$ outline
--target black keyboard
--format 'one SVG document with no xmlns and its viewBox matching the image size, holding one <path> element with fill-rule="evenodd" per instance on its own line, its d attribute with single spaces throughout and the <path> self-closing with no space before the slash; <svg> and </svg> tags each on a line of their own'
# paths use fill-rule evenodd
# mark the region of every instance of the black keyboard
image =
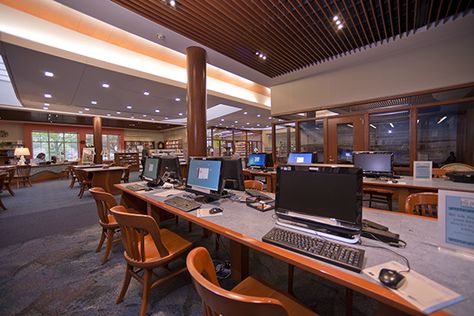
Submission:
<svg viewBox="0 0 474 316">
<path fill-rule="evenodd" d="M 264 200 L 271 200 L 273 199 L 269 196 L 262 193 L 261 192 L 261 191 L 254 189 L 245 189 L 246 193 L 253 197 L 256 197 L 257 199 Z"/>
<path fill-rule="evenodd" d="M 361 272 L 364 258 L 365 250 L 355 248 L 339 243 L 331 241 L 315 236 L 310 236 L 279 228 L 273 228 L 261 239 L 265 242 L 312 257 L 316 259 L 330 263 L 355 272 Z"/>
<path fill-rule="evenodd" d="M 184 198 L 179 196 L 174 196 L 176 197 L 172 197 L 165 200 L 164 203 L 171 206 L 186 212 L 189 212 L 196 209 L 201 207 L 201 204 L 192 200 Z"/>
</svg>

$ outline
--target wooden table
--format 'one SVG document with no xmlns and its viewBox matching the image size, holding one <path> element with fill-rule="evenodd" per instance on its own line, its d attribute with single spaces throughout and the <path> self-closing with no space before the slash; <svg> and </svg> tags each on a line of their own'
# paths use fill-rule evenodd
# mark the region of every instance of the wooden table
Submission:
<svg viewBox="0 0 474 316">
<path fill-rule="evenodd" d="M 404 212 L 405 210 L 405 202 L 408 196 L 413 193 L 424 192 L 438 192 L 438 190 L 451 190 L 467 192 L 474 192 L 474 183 L 466 183 L 454 182 L 446 179 L 438 178 L 433 178 L 430 180 L 416 180 L 412 177 L 404 176 L 399 179 L 396 179 L 397 183 L 393 183 L 392 181 L 379 180 L 372 178 L 364 178 L 363 183 L 364 189 L 369 188 L 381 188 L 393 190 L 398 200 L 398 205 L 399 211 Z"/>
<path fill-rule="evenodd" d="M 108 164 L 82 164 L 80 165 L 74 165 L 73 168 L 81 169 L 96 168 L 101 168 L 105 166 L 108 166 Z"/>
<path fill-rule="evenodd" d="M 237 280 L 245 278 L 249 273 L 249 248 L 261 252 L 332 282 L 375 299 L 379 302 L 379 313 L 384 315 L 405 313 L 417 315 L 422 314 L 417 308 L 364 274 L 360 274 L 277 247 L 261 241 L 262 236 L 274 226 L 273 212 L 258 212 L 240 203 L 226 199 L 219 200 L 211 205 L 224 209 L 223 216 L 203 218 L 198 218 L 195 211 L 185 212 L 164 204 L 164 199 L 154 195 L 157 191 L 147 192 L 135 192 L 126 188 L 124 184 L 116 185 L 122 192 L 122 204 L 153 216 L 160 222 L 162 213 L 168 213 L 179 216 L 208 230 L 218 233 L 230 240 L 232 278 Z M 468 314 L 471 309 L 470 301 L 474 298 L 473 275 L 460 272 L 472 269 L 472 261 L 438 251 L 436 247 L 428 245 L 435 242 L 437 221 L 433 219 L 398 213 L 364 209 L 363 217 L 385 225 L 393 231 L 400 234 L 408 245 L 406 249 L 396 249 L 396 251 L 409 258 L 412 268 L 423 274 L 465 296 L 467 300 L 452 307 L 447 311 L 457 314 Z M 366 247 L 365 268 L 398 258 L 388 252 L 377 248 Z M 363 237 L 363 243 L 373 243 L 380 245 L 375 241 L 368 241 Z M 469 280 L 459 279 L 460 275 L 466 276 Z M 435 315 L 446 315 L 442 310 Z"/>
<path fill-rule="evenodd" d="M 267 191 L 273 193 L 276 191 L 276 171 L 266 171 L 251 169 L 243 169 L 243 172 L 244 176 L 250 179 L 255 179 L 255 175 L 256 176 L 266 177 Z"/>
<path fill-rule="evenodd" d="M 105 168 L 101 167 L 89 168 L 82 169 L 89 174 L 88 175 L 92 180 L 92 187 L 101 187 L 107 192 L 114 194 L 119 194 L 120 190 L 115 187 L 114 184 L 119 184 L 121 181 L 123 170 L 128 169 L 125 167 L 115 167 L 111 167 Z"/>
</svg>

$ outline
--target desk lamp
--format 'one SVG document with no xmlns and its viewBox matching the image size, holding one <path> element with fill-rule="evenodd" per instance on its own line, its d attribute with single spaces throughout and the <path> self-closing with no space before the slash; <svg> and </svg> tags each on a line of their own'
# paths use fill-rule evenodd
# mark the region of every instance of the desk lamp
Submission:
<svg viewBox="0 0 474 316">
<path fill-rule="evenodd" d="M 28 148 L 24 147 L 17 147 L 19 148 L 15 148 L 14 155 L 17 156 L 21 156 L 18 162 L 18 165 L 25 165 L 26 160 L 24 156 L 29 156 L 30 154 L 30 152 Z"/>
</svg>

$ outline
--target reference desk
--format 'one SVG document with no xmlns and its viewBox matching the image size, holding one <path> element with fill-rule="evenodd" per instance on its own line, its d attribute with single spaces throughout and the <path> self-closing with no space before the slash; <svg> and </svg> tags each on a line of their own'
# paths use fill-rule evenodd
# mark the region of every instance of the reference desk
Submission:
<svg viewBox="0 0 474 316">
<path fill-rule="evenodd" d="M 248 274 L 249 268 L 248 252 L 250 248 L 300 268 L 335 283 L 373 298 L 380 303 L 383 311 L 402 311 L 412 314 L 422 314 L 418 309 L 364 274 L 359 274 L 266 243 L 260 240 L 275 224 L 272 211 L 260 212 L 232 199 L 222 199 L 206 206 L 218 206 L 224 210 L 222 216 L 198 218 L 195 211 L 187 213 L 167 205 L 163 202 L 164 198 L 153 195 L 161 191 L 155 190 L 149 192 L 139 191 L 135 192 L 126 188 L 126 184 L 119 184 L 115 186 L 122 191 L 122 202 L 126 207 L 145 212 L 159 220 L 163 219 L 160 214 L 165 212 L 173 214 L 202 227 L 220 234 L 231 240 L 231 261 L 232 277 L 237 280 L 245 278 Z M 448 311 L 457 315 L 471 315 L 474 296 L 472 261 L 439 251 L 435 246 L 437 220 L 416 216 L 370 209 L 364 209 L 364 218 L 386 225 L 394 232 L 399 233 L 408 245 L 405 249 L 394 249 L 409 259 L 412 269 L 463 295 L 466 300 L 449 308 Z M 357 246 L 366 249 L 366 259 L 364 268 L 394 260 L 404 262 L 400 258 L 389 251 L 376 248 Z M 362 238 L 362 243 L 382 246 L 379 242 Z M 243 192 L 236 192 L 237 195 L 243 195 Z"/>
<path fill-rule="evenodd" d="M 100 167 L 94 168 L 85 168 L 83 169 L 88 175 L 92 180 L 92 187 L 101 187 L 107 192 L 113 194 L 118 194 L 121 192 L 113 185 L 121 182 L 123 170 L 128 169 L 125 167 L 106 167 L 108 168 Z"/>
<path fill-rule="evenodd" d="M 399 211 L 404 212 L 405 210 L 405 202 L 408 196 L 413 193 L 424 192 L 438 192 L 438 190 L 451 190 L 469 192 L 474 192 L 474 183 L 464 183 L 454 182 L 446 179 L 438 178 L 433 178 L 430 180 L 418 180 L 408 176 L 403 176 L 399 179 L 396 179 L 396 183 L 391 182 L 393 181 L 380 180 L 372 178 L 364 178 L 363 183 L 364 189 L 369 188 L 383 188 L 395 191 L 398 199 L 398 205 Z"/>
</svg>

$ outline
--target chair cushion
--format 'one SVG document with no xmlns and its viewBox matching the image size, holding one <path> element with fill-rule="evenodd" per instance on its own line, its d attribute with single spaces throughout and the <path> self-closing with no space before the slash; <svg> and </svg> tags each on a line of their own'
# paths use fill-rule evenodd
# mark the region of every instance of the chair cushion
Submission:
<svg viewBox="0 0 474 316">
<path fill-rule="evenodd" d="M 160 229 L 160 234 L 162 243 L 167 249 L 170 254 L 166 257 L 172 258 L 182 253 L 188 249 L 192 246 L 192 242 L 185 239 L 179 235 L 167 229 Z M 151 235 L 147 235 L 144 239 L 145 245 L 145 262 L 151 262 L 163 259 L 162 258 L 157 248 L 156 247 Z"/>
<path fill-rule="evenodd" d="M 313 312 L 290 297 L 286 294 L 277 290 L 257 279 L 251 276 L 245 279 L 232 289 L 232 292 L 250 296 L 264 297 L 268 297 L 276 299 L 282 303 L 290 316 L 293 315 L 318 315 Z"/>
</svg>

